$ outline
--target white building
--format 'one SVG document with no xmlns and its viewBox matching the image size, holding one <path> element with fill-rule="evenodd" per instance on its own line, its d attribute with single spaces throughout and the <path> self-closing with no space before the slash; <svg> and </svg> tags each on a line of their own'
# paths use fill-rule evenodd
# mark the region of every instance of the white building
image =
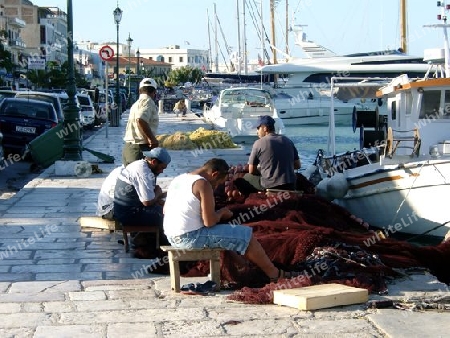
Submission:
<svg viewBox="0 0 450 338">
<path fill-rule="evenodd" d="M 189 66 L 200 69 L 206 72 L 209 68 L 209 54 L 208 50 L 192 49 L 186 48 L 182 48 L 178 45 L 172 45 L 167 47 L 155 49 L 139 49 L 140 53 L 140 57 L 156 61 L 160 61 L 172 64 L 172 69 L 176 69 L 185 66 Z"/>
</svg>

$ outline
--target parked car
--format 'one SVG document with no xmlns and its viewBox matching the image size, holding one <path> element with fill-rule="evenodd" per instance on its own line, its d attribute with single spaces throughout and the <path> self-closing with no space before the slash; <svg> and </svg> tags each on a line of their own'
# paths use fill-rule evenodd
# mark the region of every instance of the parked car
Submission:
<svg viewBox="0 0 450 338">
<path fill-rule="evenodd" d="M 10 97 L 15 97 L 15 96 L 17 92 L 13 90 L 4 89 L 0 89 L 0 102 L 3 98 Z"/>
<path fill-rule="evenodd" d="M 92 129 L 94 126 L 96 122 L 96 112 L 94 108 L 93 102 L 88 94 L 77 94 L 76 96 L 81 109 L 81 122 L 84 128 Z"/>
<path fill-rule="evenodd" d="M 58 124 L 58 117 L 56 111 L 51 103 L 36 100 L 20 98 L 5 98 L 0 103 L 0 130 L 3 134 L 3 146 L 6 153 L 23 154 L 27 144 L 40 135 L 54 127 Z"/>
<path fill-rule="evenodd" d="M 58 118 L 58 122 L 64 121 L 63 103 L 61 101 L 62 95 L 68 98 L 66 94 L 60 94 L 47 92 L 31 91 L 19 91 L 15 94 L 17 98 L 25 98 L 42 101 L 51 103 L 54 107 Z"/>
</svg>

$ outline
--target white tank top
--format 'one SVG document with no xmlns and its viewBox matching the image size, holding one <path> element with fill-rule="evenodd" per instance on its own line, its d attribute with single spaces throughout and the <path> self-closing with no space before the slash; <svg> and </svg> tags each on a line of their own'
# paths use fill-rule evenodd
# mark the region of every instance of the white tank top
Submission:
<svg viewBox="0 0 450 338">
<path fill-rule="evenodd" d="M 201 175 L 183 174 L 173 179 L 173 180 L 169 186 L 167 193 L 166 201 L 164 207 L 164 219 L 163 223 L 165 235 L 169 237 L 177 236 L 205 227 L 200 212 L 200 201 L 192 192 L 193 184 L 200 179 L 204 179 Z"/>
</svg>

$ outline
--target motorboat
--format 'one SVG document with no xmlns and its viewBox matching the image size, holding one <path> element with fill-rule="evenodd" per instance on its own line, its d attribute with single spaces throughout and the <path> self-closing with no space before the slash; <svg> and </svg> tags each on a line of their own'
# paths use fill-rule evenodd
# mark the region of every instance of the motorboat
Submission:
<svg viewBox="0 0 450 338">
<path fill-rule="evenodd" d="M 280 134 L 284 134 L 284 125 L 282 121 L 279 117 L 270 93 L 263 89 L 251 87 L 235 87 L 224 89 L 220 92 L 219 96 L 211 107 L 204 105 L 203 116 L 204 120 L 219 129 L 227 131 L 231 136 L 234 142 L 239 143 L 253 143 L 257 138 L 256 128 L 257 128 L 258 117 L 264 115 L 268 115 L 275 119 L 275 131 Z"/>
<path fill-rule="evenodd" d="M 266 65 L 257 70 L 264 75 L 278 75 L 278 81 L 272 85 L 278 94 L 291 96 L 290 105 L 285 109 L 278 109 L 285 125 L 302 125 L 307 124 L 328 125 L 331 97 L 336 94 L 330 91 L 331 77 L 364 77 L 393 78 L 402 74 L 407 74 L 412 78 L 423 76 L 429 67 L 422 57 L 408 55 L 400 50 L 390 50 L 342 55 L 336 55 L 324 47 L 306 39 L 306 36 L 300 25 L 293 28 L 296 35 L 295 42 L 308 57 L 304 58 L 298 58 L 290 57 L 286 63 Z M 369 101 L 361 101 L 361 98 L 356 97 L 348 100 L 334 100 L 334 109 L 338 124 L 351 126 L 353 110 L 366 110 L 385 109 L 384 102 L 379 100 Z"/>
<path fill-rule="evenodd" d="M 427 235 L 442 237 L 448 232 L 450 225 L 450 215 L 447 211 L 448 205 L 445 197 L 450 196 L 450 69 L 448 56 L 447 23 L 427 26 L 444 29 L 445 49 L 426 50 L 424 60 L 430 63 L 430 67 L 422 78 L 412 78 L 404 73 L 378 89 L 376 95 L 387 102 L 387 116 L 380 117 L 376 113 L 360 114 L 354 118 L 354 129 L 360 129 L 361 149 L 343 154 L 336 154 L 332 151 L 326 156 L 319 155 L 316 165 L 327 176 L 317 186 L 317 192 L 349 210 L 353 214 L 365 220 L 372 226 L 381 229 L 384 236 L 389 236 L 395 233 L 413 234 L 417 236 Z M 330 124 L 330 136 L 334 127 Z M 443 12 L 447 10 L 443 1 Z"/>
<path fill-rule="evenodd" d="M 311 125 L 320 125 L 324 126 L 328 125 L 331 102 L 331 96 L 327 95 L 321 95 L 315 96 L 311 91 L 297 94 L 295 97 L 282 90 L 275 90 L 265 87 L 270 92 L 279 116 L 282 120 L 285 126 Z M 376 100 L 370 99 L 367 101 L 358 99 L 348 100 L 334 100 L 334 108 L 335 124 L 339 126 L 350 126 L 352 119 L 351 117 L 354 110 L 375 110 L 378 106 Z"/>
</svg>

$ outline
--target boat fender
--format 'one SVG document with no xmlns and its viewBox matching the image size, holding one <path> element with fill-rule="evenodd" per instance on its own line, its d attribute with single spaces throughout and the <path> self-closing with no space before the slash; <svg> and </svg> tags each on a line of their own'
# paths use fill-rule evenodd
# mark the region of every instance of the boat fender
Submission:
<svg viewBox="0 0 450 338">
<path fill-rule="evenodd" d="M 319 167 L 315 165 L 310 165 L 305 172 L 304 176 L 308 179 L 308 181 L 312 183 L 315 187 L 322 179 L 322 176 L 320 172 Z"/>
<path fill-rule="evenodd" d="M 317 167 L 316 165 L 312 164 L 310 165 L 306 168 L 302 174 L 303 174 L 308 180 L 310 176 L 316 171 Z"/>
<path fill-rule="evenodd" d="M 317 195 L 331 201 L 330 196 L 329 198 L 327 190 L 328 188 L 328 183 L 330 179 L 328 178 L 326 178 L 319 182 L 315 189 L 316 195 Z"/>
<path fill-rule="evenodd" d="M 341 173 L 336 173 L 336 174 L 332 176 L 329 180 L 327 187 L 327 192 L 329 196 L 332 200 L 339 198 L 343 198 L 347 193 L 348 189 L 348 185 L 346 177 Z"/>
<path fill-rule="evenodd" d="M 338 173 L 333 176 L 329 178 L 326 178 L 319 182 L 316 187 L 316 194 L 326 199 L 331 201 L 338 198 L 343 198 L 347 194 L 348 188 L 348 184 L 344 174 Z"/>
<path fill-rule="evenodd" d="M 354 134 L 356 132 L 357 124 L 357 111 L 356 106 L 353 107 L 352 118 L 352 126 Z"/>
</svg>

